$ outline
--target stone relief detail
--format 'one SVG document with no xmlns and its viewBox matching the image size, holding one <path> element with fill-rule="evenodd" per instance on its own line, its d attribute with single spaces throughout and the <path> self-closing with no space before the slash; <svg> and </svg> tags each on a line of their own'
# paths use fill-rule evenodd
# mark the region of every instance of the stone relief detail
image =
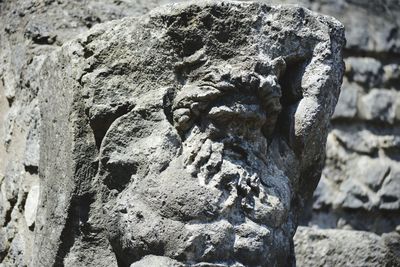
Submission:
<svg viewBox="0 0 400 267">
<path fill-rule="evenodd" d="M 35 232 L 39 252 L 34 262 L 49 265 L 57 263 L 73 266 L 88 262 L 102 266 L 142 266 L 158 264 L 176 266 L 289 266 L 294 264 L 293 237 L 296 230 L 299 213 L 315 187 L 321 174 L 328 124 L 338 97 L 344 67 L 341 52 L 344 41 L 343 26 L 335 20 L 298 7 L 271 7 L 260 3 L 212 2 L 201 4 L 188 3 L 160 8 L 139 19 L 129 18 L 104 24 L 68 43 L 50 56 L 43 69 L 41 112 L 43 116 L 41 143 L 40 173 L 45 184 L 41 189 L 41 207 L 37 215 L 47 223 L 38 223 Z M 47 234 L 55 241 L 44 244 Z"/>
<path fill-rule="evenodd" d="M 190 73 L 182 87 L 176 90 L 168 88 L 163 100 L 165 118 L 160 118 L 164 131 L 157 131 L 156 135 L 150 132 L 158 127 L 151 123 L 140 130 L 151 134 L 120 145 L 113 137 L 125 125 L 139 120 L 142 127 L 143 116 L 133 112 L 112 125 L 104 140 L 101 158 L 104 163 L 106 183 L 113 187 L 119 181 L 129 181 L 129 190 L 122 191 L 121 202 L 114 210 L 113 218 L 119 218 L 112 226 L 118 225 L 119 234 L 115 237 L 118 244 L 130 244 L 116 248 L 139 258 L 165 245 L 174 249 L 166 252 L 174 257 L 190 262 L 203 261 L 231 261 L 236 258 L 246 265 L 257 264 L 268 259 L 268 245 L 288 234 L 280 229 L 288 216 L 291 191 L 288 178 L 277 169 L 268 158 L 268 140 L 272 135 L 281 106 L 280 102 L 281 92 L 277 76 L 283 72 L 285 64 L 282 58 L 264 63 L 252 58 L 239 58 L 239 62 L 249 62 L 249 70 L 243 69 L 243 65 L 235 65 L 237 58 L 230 64 L 215 67 L 205 64 Z M 131 241 L 133 236 L 140 240 L 148 240 L 158 226 L 161 233 L 173 228 L 176 233 L 167 232 L 146 244 Z M 146 161 L 140 157 L 149 147 L 151 152 Z M 283 240 L 282 249 L 290 248 L 289 240 Z M 126 165 L 137 173 L 132 174 L 123 169 Z M 133 217 L 138 219 L 132 222 L 125 220 Z M 154 159 L 155 155 L 162 155 L 166 157 Z M 120 216 L 121 212 L 130 215 L 126 217 Z M 153 224 L 147 224 L 150 218 Z M 154 140 L 160 141 L 151 145 Z M 173 248 L 178 243 L 180 247 Z"/>
</svg>

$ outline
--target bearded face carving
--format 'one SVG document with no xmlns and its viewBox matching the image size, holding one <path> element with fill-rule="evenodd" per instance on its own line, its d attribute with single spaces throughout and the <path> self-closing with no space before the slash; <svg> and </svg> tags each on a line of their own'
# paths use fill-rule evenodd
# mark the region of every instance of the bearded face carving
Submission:
<svg viewBox="0 0 400 267">
<path fill-rule="evenodd" d="M 264 75 L 253 70 L 243 70 L 238 66 L 227 66 L 214 69 L 210 68 L 205 74 L 200 73 L 202 80 L 188 82 L 177 92 L 175 97 L 172 101 L 173 119 L 174 126 L 183 138 L 182 154 L 184 167 L 192 177 L 197 178 L 197 182 L 202 186 L 212 188 L 218 188 L 221 192 L 218 201 L 218 213 L 228 214 L 239 208 L 238 212 L 243 211 L 255 221 L 264 221 L 269 217 L 268 210 L 261 206 L 269 200 L 266 191 L 267 162 L 268 140 L 274 129 L 276 120 L 281 108 L 279 100 L 281 96 L 281 91 L 278 82 L 278 76 L 282 69 L 277 70 L 270 68 L 271 75 Z M 281 68 L 285 65 L 281 58 L 275 62 L 279 62 Z M 260 63 L 255 65 L 259 72 L 262 68 Z"/>
<path fill-rule="evenodd" d="M 203 262 L 216 263 L 222 261 L 250 266 L 259 262 L 270 262 L 269 258 L 281 259 L 282 263 L 288 260 L 282 255 L 271 253 L 269 246 L 281 246 L 281 251 L 290 250 L 290 235 L 293 230 L 289 216 L 291 193 L 289 178 L 279 171 L 268 152 L 281 108 L 280 100 L 282 93 L 278 81 L 285 68 L 285 61 L 280 58 L 266 62 L 246 57 L 249 68 L 244 70 L 235 60 L 223 66 L 203 66 L 189 74 L 183 86 L 178 89 L 167 88 L 163 99 L 164 109 L 159 112 L 160 120 L 152 124 L 147 138 L 140 133 L 141 140 L 152 141 L 159 140 L 152 151 L 165 156 L 165 164 L 156 168 L 152 163 L 160 164 L 158 160 L 139 161 L 141 141 L 134 140 L 130 149 L 135 146 L 138 153 L 130 156 L 137 172 L 131 176 L 132 183 L 121 194 L 114 210 L 111 234 L 112 243 L 120 253 L 134 261 L 160 250 L 167 256 L 186 262 Z M 126 150 L 116 148 L 116 144 L 103 143 L 104 176 L 110 178 L 114 169 L 121 169 L 121 163 L 115 167 L 119 153 L 126 155 Z M 138 111 L 133 110 L 125 119 L 133 121 L 132 117 L 142 116 L 139 107 Z M 108 136 L 121 136 L 110 131 L 104 140 L 110 140 Z M 141 121 L 142 131 L 148 126 Z M 113 151 L 107 152 L 107 146 L 113 147 Z M 129 137 L 133 133 L 124 133 Z M 137 220 L 128 221 L 132 217 Z M 115 124 L 114 129 L 120 128 Z"/>
<path fill-rule="evenodd" d="M 316 186 L 322 167 L 328 123 L 337 99 L 343 71 L 341 49 L 344 43 L 342 26 L 334 20 L 322 17 L 298 7 L 271 7 L 257 3 L 223 2 L 201 4 L 183 4 L 153 11 L 142 20 L 126 19 L 106 25 L 106 30 L 97 28 L 60 50 L 46 63 L 49 75 L 44 82 L 62 79 L 63 83 L 43 84 L 46 99 L 42 105 L 45 129 L 41 142 L 49 147 L 59 147 L 68 154 L 69 165 L 58 159 L 57 152 L 43 147 L 41 163 L 46 191 L 42 192 L 44 227 L 37 226 L 39 241 L 45 244 L 45 236 L 50 234 L 55 241 L 45 248 L 40 246 L 38 265 L 51 265 L 69 251 L 66 262 L 91 256 L 93 262 L 106 260 L 122 266 L 246 266 L 289 266 L 294 263 L 293 238 L 300 211 Z M 61 241 L 69 235 L 60 233 L 81 233 L 73 240 Z M 52 114 L 56 100 L 66 108 Z M 66 217 L 53 217 L 60 210 L 68 210 L 68 222 Z M 163 264 L 155 262 L 145 260 L 153 256 L 163 257 Z M 58 244 L 70 244 L 69 250 Z M 65 134 L 54 130 L 66 128 Z M 53 160 L 57 169 L 47 164 Z M 59 180 L 65 181 L 66 187 L 60 186 Z M 58 169 L 65 175 L 61 178 Z"/>
</svg>

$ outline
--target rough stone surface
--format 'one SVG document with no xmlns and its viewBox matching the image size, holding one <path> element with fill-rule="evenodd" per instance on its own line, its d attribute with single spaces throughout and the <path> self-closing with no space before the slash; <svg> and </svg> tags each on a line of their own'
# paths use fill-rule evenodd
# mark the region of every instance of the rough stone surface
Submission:
<svg viewBox="0 0 400 267">
<path fill-rule="evenodd" d="M 119 19 L 126 16 L 138 16 L 167 1 L 148 0 L 144 1 L 128 0 L 117 1 L 109 0 L 98 1 L 94 0 L 87 1 L 73 0 L 0 0 L 0 189 L 0 263 L 6 266 L 15 266 L 17 262 L 21 266 L 26 266 L 30 261 L 33 238 L 35 209 L 35 200 L 31 194 L 32 188 L 40 186 L 38 174 L 39 154 L 40 114 L 37 95 L 40 89 L 39 80 L 39 74 L 41 67 L 46 60 L 47 54 L 78 34 L 87 30 L 96 24 L 113 19 Z M 14 253 L 16 244 L 25 244 L 19 247 L 18 253 Z"/>
<path fill-rule="evenodd" d="M 326 167 L 314 198 L 313 210 L 307 213 L 302 223 L 325 228 L 339 228 L 372 231 L 379 234 L 400 229 L 400 212 L 398 206 L 400 177 L 388 173 L 385 188 L 369 190 L 371 184 L 374 188 L 382 182 L 381 170 L 397 166 L 400 158 L 399 122 L 400 112 L 398 97 L 400 79 L 399 54 L 400 35 L 398 35 L 400 6 L 397 0 L 356 1 L 352 0 L 283 1 L 262 1 L 272 3 L 296 3 L 325 14 L 332 15 L 344 23 L 346 30 L 345 60 L 347 69 L 339 101 L 332 122 L 332 130 L 328 140 Z M 87 30 L 96 24 L 127 16 L 144 14 L 157 5 L 178 0 L 123 0 L 119 1 L 107 0 L 56 0 L 1 0 L 0 5 L 0 141 L 0 245 L 0 261 L 6 266 L 14 266 L 16 261 L 9 252 L 10 244 L 19 232 L 27 245 L 22 253 L 25 258 L 22 265 L 26 265 L 31 257 L 30 246 L 34 229 L 25 223 L 25 205 L 15 205 L 27 201 L 31 187 L 40 184 L 37 173 L 39 154 L 38 142 L 40 118 L 37 111 L 37 94 L 40 89 L 38 82 L 38 74 L 47 54 L 78 34 Z M 387 101 L 388 110 L 382 109 L 383 114 L 375 113 L 380 106 L 371 96 L 372 90 L 377 94 L 379 90 L 394 97 Z M 378 167 L 369 174 L 368 183 L 364 183 L 366 170 L 353 170 L 359 168 L 364 169 L 370 166 Z M 360 106 L 372 116 L 368 117 L 361 116 Z M 359 196 L 360 189 L 369 198 Z M 347 182 L 343 185 L 344 180 L 355 180 L 355 182 Z M 358 206 L 354 208 L 344 207 L 342 203 L 348 206 Z M 12 187 L 12 194 L 6 191 Z"/>
<path fill-rule="evenodd" d="M 148 255 L 163 256 L 185 264 L 232 266 L 288 266 L 294 263 L 293 238 L 300 212 L 317 184 L 324 160 L 324 147 L 330 118 L 337 100 L 344 67 L 341 52 L 344 41 L 343 27 L 335 20 L 298 7 L 272 7 L 256 3 L 210 2 L 203 4 L 175 5 L 158 9 L 139 19 L 129 18 L 100 25 L 77 39 L 65 44 L 46 59 L 40 74 L 40 110 L 42 115 L 39 171 L 41 178 L 41 200 L 36 221 L 33 265 L 65 264 L 69 266 L 84 266 L 88 263 L 105 266 L 129 266 Z"/>
<path fill-rule="evenodd" d="M 400 241 L 400 234 L 396 233 L 386 234 L 379 236 L 373 233 L 367 232 L 347 230 L 339 230 L 333 229 L 327 230 L 315 229 L 307 227 L 298 227 L 295 239 L 295 247 L 297 258 L 297 266 L 301 267 L 304 266 L 358 266 L 368 267 L 379 266 L 400 266 L 399 248 L 398 245 Z"/>
</svg>

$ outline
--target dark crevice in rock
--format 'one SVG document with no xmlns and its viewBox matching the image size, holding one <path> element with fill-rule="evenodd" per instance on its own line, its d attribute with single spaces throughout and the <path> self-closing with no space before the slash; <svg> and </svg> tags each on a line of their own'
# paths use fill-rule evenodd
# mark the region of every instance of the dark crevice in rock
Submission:
<svg viewBox="0 0 400 267">
<path fill-rule="evenodd" d="M 239 144 L 225 143 L 224 145 L 226 149 L 229 149 L 241 156 L 242 160 L 246 160 L 248 156 L 247 152 L 242 147 L 241 148 Z"/>
<path fill-rule="evenodd" d="M 90 206 L 93 202 L 93 196 L 90 194 L 85 194 L 87 195 L 80 196 L 78 201 L 79 203 L 78 207 L 79 221 L 82 225 L 86 224 L 89 218 Z"/>
<path fill-rule="evenodd" d="M 8 106 L 11 107 L 13 103 L 15 98 L 13 97 L 9 97 L 8 99 L 7 97 Z"/>
<path fill-rule="evenodd" d="M 3 226 L 6 227 L 10 221 L 11 221 L 12 217 L 11 215 L 14 208 L 17 202 L 17 199 L 15 198 L 9 200 L 10 206 L 10 207 L 6 212 L 5 216 L 5 220 Z"/>
<path fill-rule="evenodd" d="M 25 165 L 24 167 L 26 172 L 30 173 L 31 174 L 38 174 L 38 166 L 29 165 Z"/>
<path fill-rule="evenodd" d="M 54 266 L 57 267 L 63 267 L 64 265 L 64 260 L 67 255 L 70 251 L 75 241 L 76 235 L 77 224 L 78 222 L 76 216 L 76 211 L 77 207 L 75 201 L 72 200 L 71 204 L 69 208 L 67 217 L 64 228 L 61 234 L 60 239 L 60 245 L 58 248 L 57 254 L 56 254 Z"/>
<path fill-rule="evenodd" d="M 88 16 L 83 19 L 83 22 L 88 29 L 92 28 L 95 24 L 101 23 L 101 19 L 99 17 L 95 16 Z"/>
<path fill-rule="evenodd" d="M 101 144 L 104 137 L 112 123 L 117 119 L 122 116 L 128 113 L 133 107 L 133 105 L 129 103 L 125 103 L 125 104 L 118 106 L 116 109 L 105 114 L 104 113 L 90 119 L 90 125 L 93 131 L 97 148 L 100 149 Z"/>
<path fill-rule="evenodd" d="M 390 176 L 392 170 L 389 166 L 383 175 L 382 180 L 381 178 L 380 182 L 376 188 L 372 188 L 376 191 L 381 188 L 382 188 L 382 186 L 387 178 Z"/>
<path fill-rule="evenodd" d="M 391 159 L 395 161 L 400 161 L 400 147 L 390 147 L 388 148 L 384 148 L 385 155 Z"/>
<path fill-rule="evenodd" d="M 92 56 L 94 53 L 93 51 L 87 48 L 87 46 L 84 46 L 84 53 L 83 55 L 85 59 L 86 59 Z"/>
<path fill-rule="evenodd" d="M 173 112 L 172 110 L 173 100 L 175 96 L 175 91 L 173 88 L 169 88 L 163 98 L 163 110 L 166 117 L 168 121 L 172 126 L 173 124 Z"/>
<path fill-rule="evenodd" d="M 400 91 L 400 78 L 395 78 L 397 79 L 392 79 L 384 83 L 384 87 L 387 88 L 392 88 L 396 90 L 396 91 Z"/>
<path fill-rule="evenodd" d="M 118 254 L 114 252 L 117 260 L 117 263 L 118 267 L 128 267 L 131 265 L 126 263 L 125 263 Z"/>
<path fill-rule="evenodd" d="M 276 127 L 273 136 L 282 136 L 286 141 L 288 145 L 292 148 L 294 148 L 295 143 L 294 136 L 294 126 L 295 120 L 294 116 L 297 109 L 298 103 L 295 105 L 287 106 L 282 108 L 282 110 L 279 115 L 276 123 Z"/>
<path fill-rule="evenodd" d="M 138 163 L 136 162 L 114 162 L 112 163 L 108 162 L 107 164 L 106 162 L 106 167 L 109 173 L 106 177 L 104 181 L 104 182 L 110 190 L 115 189 L 119 192 L 121 192 L 131 180 L 131 176 L 137 173 L 138 167 Z"/>
<path fill-rule="evenodd" d="M 279 83 L 281 87 L 282 92 L 281 103 L 283 107 L 286 107 L 295 104 L 303 98 L 303 93 L 301 85 L 302 78 L 304 74 L 306 66 L 310 62 L 303 58 L 294 58 L 296 59 L 286 60 L 286 68 L 284 73 L 280 76 Z"/>
<path fill-rule="evenodd" d="M 32 225 L 31 225 L 27 228 L 32 232 L 34 232 L 35 228 L 35 222 L 33 222 Z"/>
<path fill-rule="evenodd" d="M 394 231 L 396 227 L 400 224 L 400 211 L 392 210 L 389 211 L 381 209 L 379 210 L 375 209 L 371 210 L 344 208 L 332 208 L 328 210 L 322 210 L 314 208 L 312 218 L 308 223 L 317 226 L 322 229 L 327 229 L 336 228 L 339 221 L 349 226 L 354 230 L 361 231 L 372 231 L 379 235 Z M 392 201 L 392 198 L 388 199 Z"/>
<path fill-rule="evenodd" d="M 87 223 L 89 217 L 90 207 L 91 203 L 93 203 L 93 197 L 90 193 L 82 196 L 77 196 L 71 201 L 71 205 L 68 211 L 68 216 L 66 220 L 65 226 L 61 234 L 60 239 L 61 242 L 56 255 L 56 260 L 54 266 L 64 266 L 64 260 L 74 245 L 77 236 L 81 235 L 82 233 L 90 240 L 89 235 L 91 231 L 90 227 Z"/>
<path fill-rule="evenodd" d="M 0 251 L 0 262 L 1 264 L 6 256 L 7 256 L 9 249 L 5 249 L 4 251 Z"/>
<path fill-rule="evenodd" d="M 345 48 L 343 52 L 344 58 L 351 57 L 371 57 L 377 59 L 381 61 L 385 64 L 396 63 L 397 65 L 399 61 L 400 63 L 400 53 L 398 53 L 390 51 L 373 51 L 369 50 L 369 51 L 362 50 L 355 48 Z"/>
<path fill-rule="evenodd" d="M 288 59 L 286 61 L 286 66 L 285 71 L 279 78 L 279 83 L 281 88 L 282 94 L 280 101 L 282 108 L 276 124 L 275 135 L 280 135 L 285 138 L 291 148 L 298 154 L 302 149 L 302 144 L 297 143 L 294 139 L 294 125 L 295 119 L 294 117 L 298 106 L 303 96 L 303 90 L 301 86 L 301 82 L 307 65 L 310 61 L 308 59 L 299 57 L 300 58 Z"/>
<path fill-rule="evenodd" d="M 340 138 L 336 136 L 336 138 L 335 138 L 346 151 L 368 156 L 372 158 L 377 158 L 378 156 L 378 149 L 372 149 L 372 151 L 371 152 L 367 152 L 358 150 L 356 150 L 348 146 L 346 142 L 345 142 Z"/>
<path fill-rule="evenodd" d="M 382 195 L 381 197 L 383 202 L 388 203 L 392 202 L 396 202 L 398 199 L 398 197 L 397 196 L 389 195 Z"/>
<path fill-rule="evenodd" d="M 368 203 L 369 201 L 369 197 L 366 195 L 357 193 L 353 193 L 353 195 L 356 199 L 361 201 L 363 203 Z"/>
<path fill-rule="evenodd" d="M 42 45 L 51 45 L 55 43 L 56 39 L 56 37 L 54 36 L 34 36 L 32 39 L 32 40 L 35 44 Z"/>
<path fill-rule="evenodd" d="M 18 209 L 22 214 L 23 212 L 25 207 L 26 199 L 27 201 L 28 192 L 24 192 L 22 195 L 21 201 L 20 201 L 18 205 Z"/>
</svg>

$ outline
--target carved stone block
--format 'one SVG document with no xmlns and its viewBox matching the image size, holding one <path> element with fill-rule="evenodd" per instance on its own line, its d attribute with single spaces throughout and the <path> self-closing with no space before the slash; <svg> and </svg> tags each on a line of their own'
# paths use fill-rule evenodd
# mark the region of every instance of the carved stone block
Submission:
<svg viewBox="0 0 400 267">
<path fill-rule="evenodd" d="M 303 8 L 290 6 L 270 6 L 258 3 L 224 2 L 208 2 L 173 5 L 160 8 L 140 18 L 128 18 L 99 25 L 63 46 L 48 57 L 41 72 L 41 115 L 40 174 L 42 179 L 40 204 L 35 232 L 37 253 L 33 266 L 46 266 L 63 263 L 68 266 L 150 266 L 289 266 L 294 264 L 293 239 L 299 214 L 318 182 L 324 158 L 328 125 L 338 97 L 344 67 L 341 52 L 344 42 L 344 27 L 334 19 L 313 13 Z"/>
</svg>

